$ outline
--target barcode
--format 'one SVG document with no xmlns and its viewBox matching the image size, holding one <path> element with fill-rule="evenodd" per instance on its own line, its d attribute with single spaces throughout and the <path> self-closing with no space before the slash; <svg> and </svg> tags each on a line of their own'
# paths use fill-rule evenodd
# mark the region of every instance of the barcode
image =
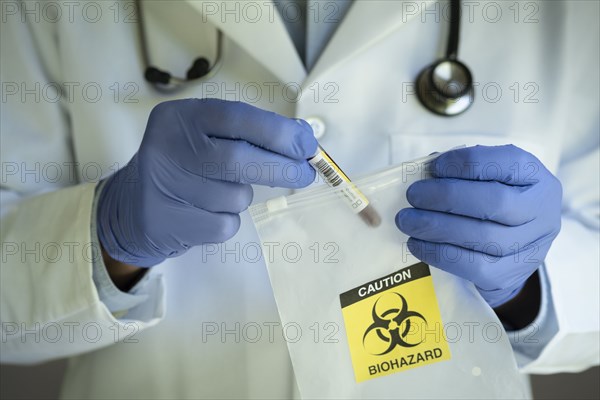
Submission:
<svg viewBox="0 0 600 400">
<path fill-rule="evenodd" d="M 337 173 L 325 160 L 321 159 L 315 163 L 315 165 L 319 171 L 324 177 L 329 184 L 333 187 L 340 185 L 344 181 Z"/>
</svg>

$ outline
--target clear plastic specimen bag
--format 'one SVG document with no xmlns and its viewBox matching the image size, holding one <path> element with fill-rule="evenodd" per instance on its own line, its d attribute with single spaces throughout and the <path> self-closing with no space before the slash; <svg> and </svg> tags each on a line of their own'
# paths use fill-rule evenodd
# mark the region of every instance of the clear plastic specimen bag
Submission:
<svg viewBox="0 0 600 400">
<path fill-rule="evenodd" d="M 355 181 L 354 186 L 365 196 L 382 219 L 377 226 L 370 226 L 342 200 L 344 188 L 321 186 L 252 206 L 250 212 L 257 228 L 282 324 L 296 327 L 301 334 L 287 341 L 298 387 L 303 398 L 521 398 L 528 396 L 528 390 L 519 372 L 505 331 L 493 312 L 470 283 L 420 262 L 410 254 L 406 244 L 408 238 L 395 227 L 395 214 L 407 206 L 406 190 L 413 181 L 430 178 L 427 165 L 435 156 L 397 165 Z"/>
</svg>

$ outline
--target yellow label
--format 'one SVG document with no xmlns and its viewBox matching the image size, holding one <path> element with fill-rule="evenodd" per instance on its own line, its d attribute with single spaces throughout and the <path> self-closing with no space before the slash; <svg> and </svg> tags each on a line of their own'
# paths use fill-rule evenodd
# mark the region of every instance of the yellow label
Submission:
<svg viewBox="0 0 600 400">
<path fill-rule="evenodd" d="M 321 149 L 320 156 L 326 160 L 329 166 L 334 169 L 337 174 L 341 176 L 343 180 L 347 182 L 351 182 L 350 180 L 334 161 L 331 158 L 324 150 L 322 150 Z"/>
<path fill-rule="evenodd" d="M 330 187 L 340 187 L 340 195 L 341 193 L 356 214 L 358 213 L 368 206 L 369 202 L 365 195 L 356 187 L 339 167 L 323 149 L 319 149 L 321 150 L 314 156 L 308 160 L 309 162 Z"/>
<path fill-rule="evenodd" d="M 445 336 L 428 264 L 418 263 L 387 276 L 362 285 L 340 295 L 342 310 L 356 381 L 359 382 L 450 359 L 450 352 Z"/>
</svg>

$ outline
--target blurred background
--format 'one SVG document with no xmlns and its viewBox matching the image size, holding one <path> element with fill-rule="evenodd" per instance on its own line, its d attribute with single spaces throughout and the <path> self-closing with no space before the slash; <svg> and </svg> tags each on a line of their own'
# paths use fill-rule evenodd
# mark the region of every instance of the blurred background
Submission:
<svg viewBox="0 0 600 400">
<path fill-rule="evenodd" d="M 54 399 L 58 396 L 62 374 L 65 366 L 65 361 L 57 361 L 33 367 L 0 366 L 0 400 L 25 399 Z M 535 399 L 600 399 L 600 368 L 596 367 L 577 374 L 537 375 L 532 377 L 532 384 Z"/>
</svg>

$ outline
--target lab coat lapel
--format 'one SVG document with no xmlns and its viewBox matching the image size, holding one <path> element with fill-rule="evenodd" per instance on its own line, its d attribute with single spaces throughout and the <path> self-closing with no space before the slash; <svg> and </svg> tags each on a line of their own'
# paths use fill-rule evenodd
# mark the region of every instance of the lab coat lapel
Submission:
<svg viewBox="0 0 600 400">
<path fill-rule="evenodd" d="M 214 25 L 223 32 L 224 36 L 234 41 L 268 69 L 283 82 L 302 84 L 306 77 L 306 71 L 283 22 L 274 4 L 270 1 L 251 2 L 247 3 L 243 1 L 230 1 L 217 2 L 210 0 L 185 0 L 198 12 L 202 15 L 203 21 L 208 21 Z"/>
<path fill-rule="evenodd" d="M 323 73 L 337 67 L 345 61 L 368 48 L 378 41 L 390 34 L 412 19 L 419 16 L 421 11 L 435 1 L 431 0 L 420 2 L 401 0 L 391 1 L 387 0 L 356 0 L 339 26 L 309 75 L 304 86 L 308 86 L 319 78 Z"/>
</svg>

